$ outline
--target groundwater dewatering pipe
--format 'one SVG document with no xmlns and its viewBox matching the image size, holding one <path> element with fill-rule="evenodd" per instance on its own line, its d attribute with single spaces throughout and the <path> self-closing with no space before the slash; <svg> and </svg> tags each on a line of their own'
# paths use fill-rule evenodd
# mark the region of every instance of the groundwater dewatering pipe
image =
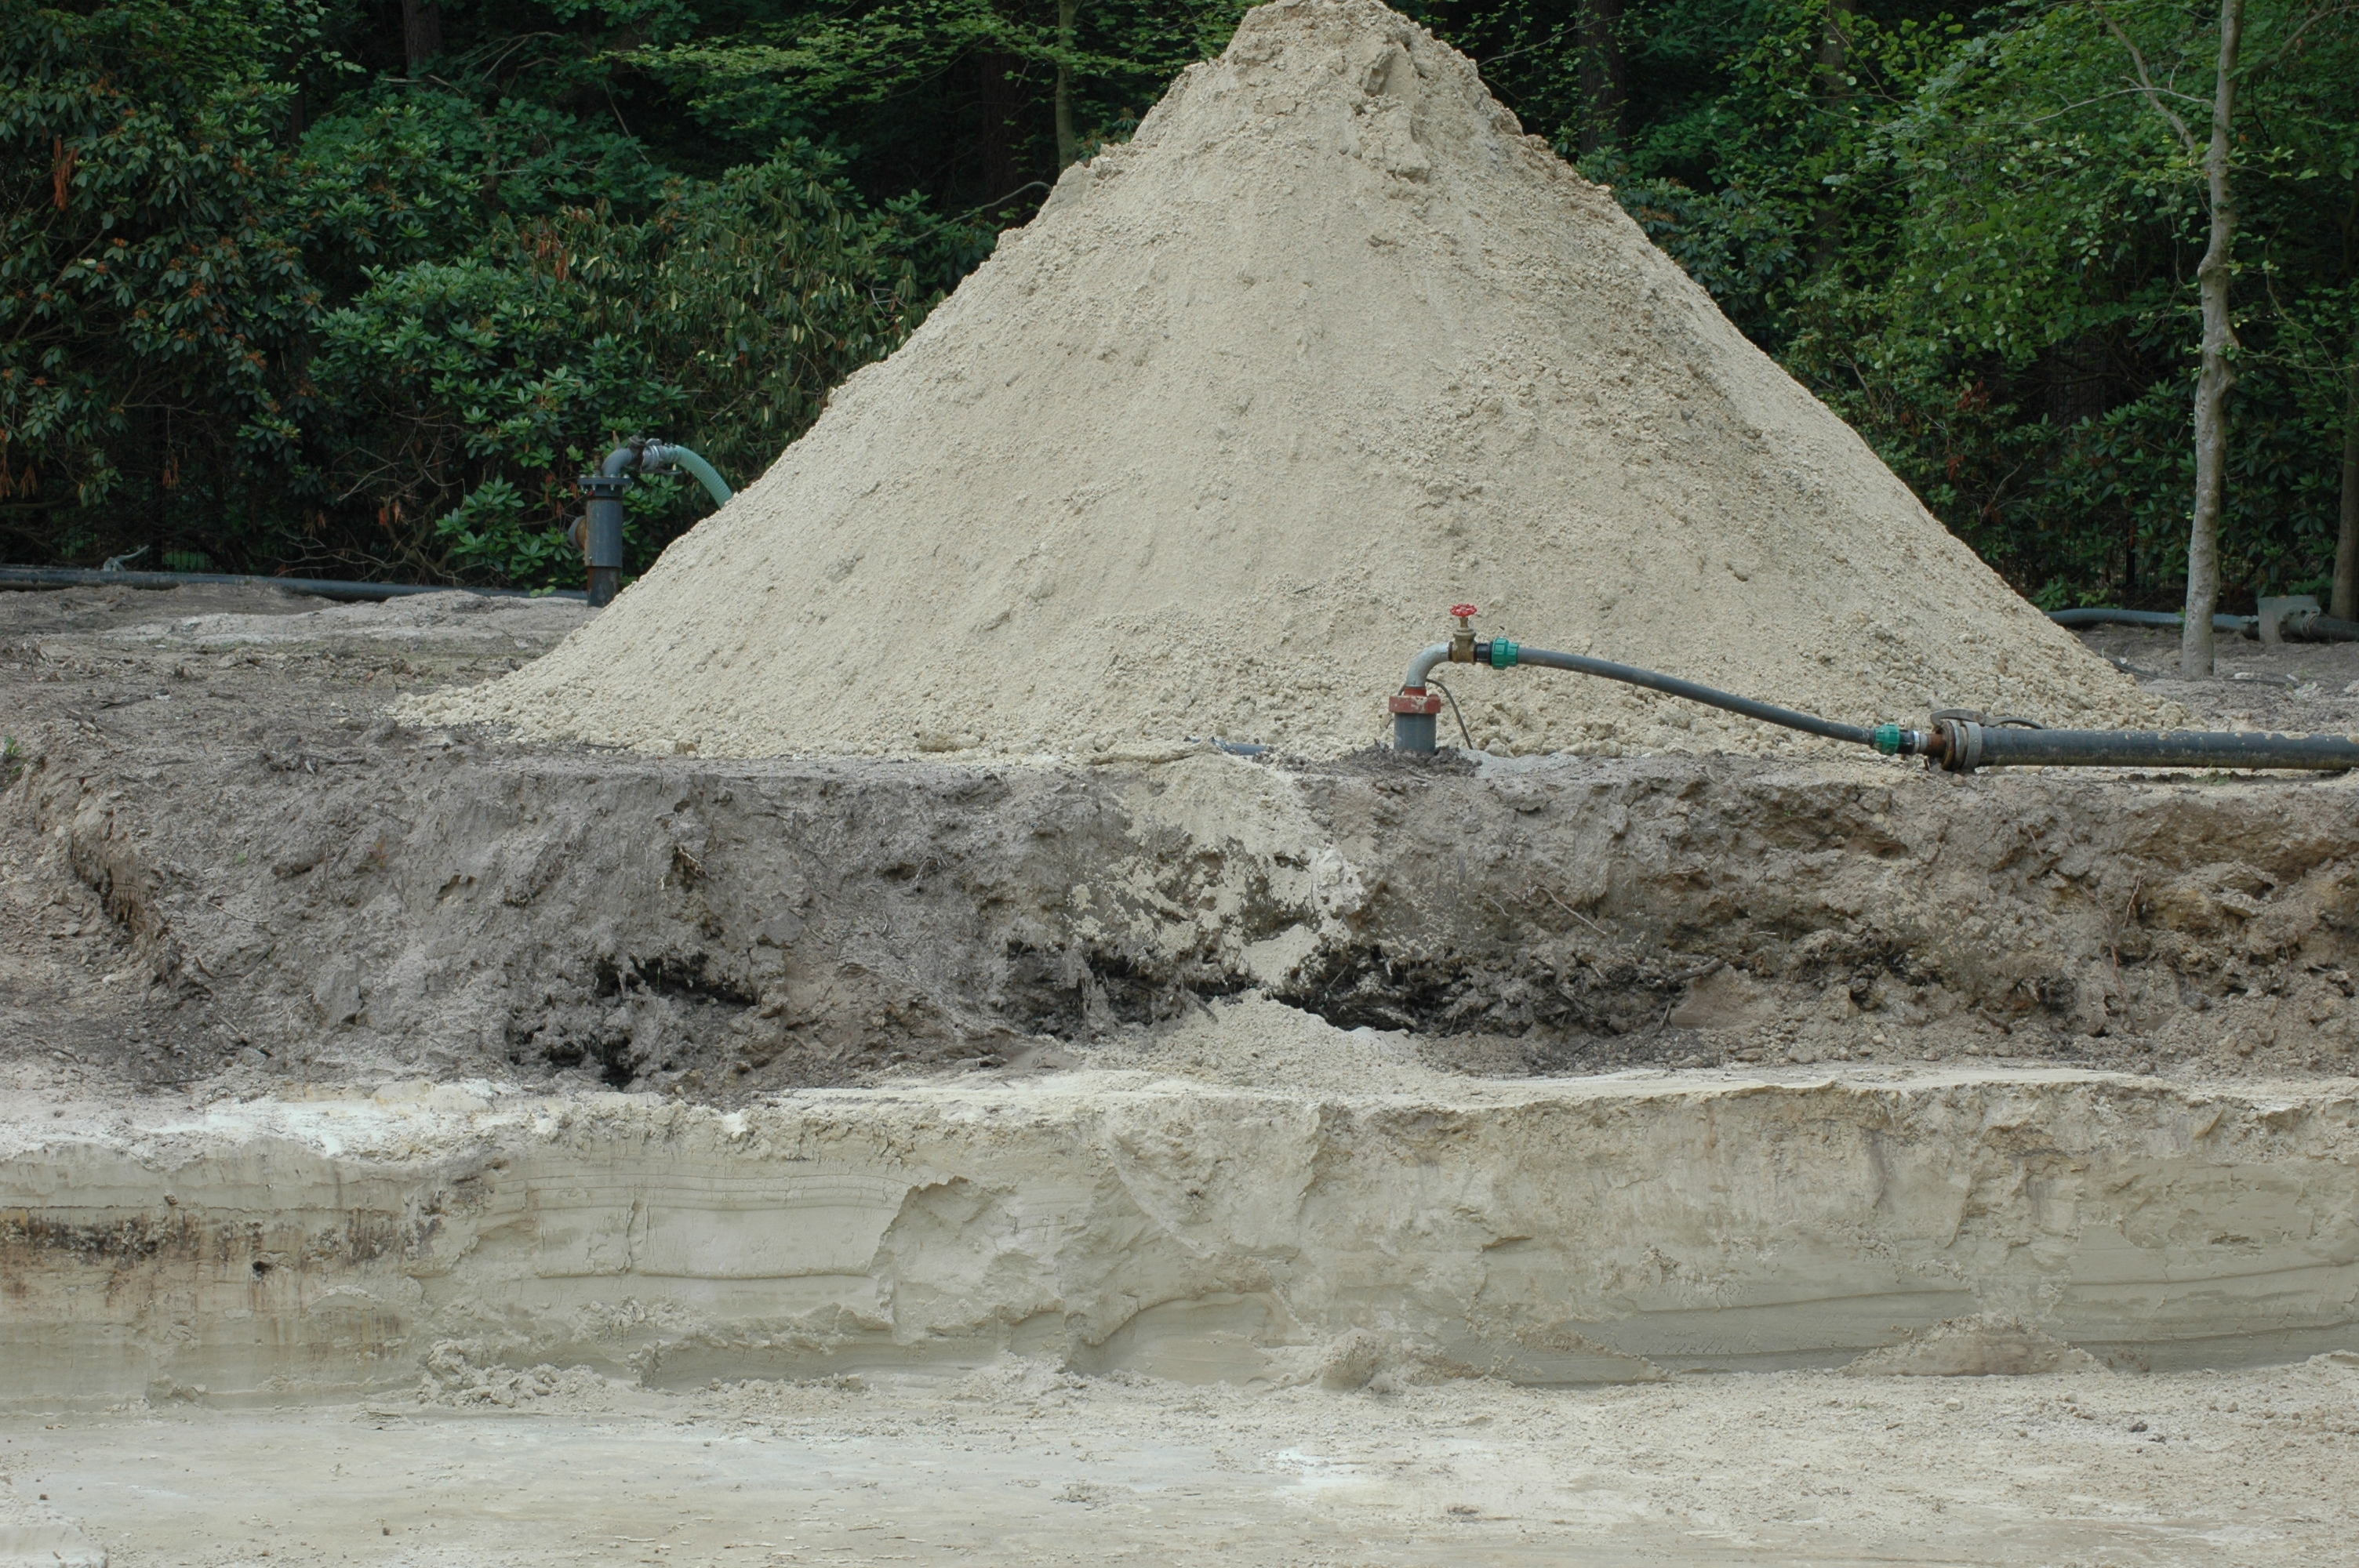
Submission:
<svg viewBox="0 0 2359 1568">
<path fill-rule="evenodd" d="M 684 446 L 635 437 L 609 453 L 595 472 L 582 477 L 579 483 L 586 500 L 582 538 L 588 568 L 587 597 L 593 607 L 610 603 L 618 590 L 625 561 L 623 495 L 634 468 L 643 472 L 659 471 L 676 465 L 699 479 L 717 505 L 726 503 L 734 494 L 710 463 Z"/>
<path fill-rule="evenodd" d="M 641 461 L 642 471 L 657 471 L 675 466 L 686 470 L 702 485 L 716 506 L 728 503 L 734 492 L 712 465 L 701 456 L 684 446 L 652 440 L 646 446 Z"/>
<path fill-rule="evenodd" d="M 2084 608 L 2047 612 L 2053 622 L 2069 628 L 2097 624 L 2121 624 L 2177 630 L 2184 623 L 2180 612 L 2138 611 L 2114 608 Z M 2243 634 L 2252 633 L 2256 618 L 2216 613 L 2212 619 L 2214 632 Z"/>
<path fill-rule="evenodd" d="M 2359 767 L 2359 743 L 2345 736 L 2293 736 L 2259 732 L 2113 731 L 2017 729 L 1949 720 L 1940 723 L 1942 766 L 1953 772 L 1971 772 L 1980 767 L 2043 765 L 2166 768 L 2245 768 L 2338 771 Z"/>
<path fill-rule="evenodd" d="M 1570 670 L 1656 690 L 1823 738 L 1864 744 L 1886 755 L 1921 755 L 1955 773 L 2004 765 L 2248 768 L 2338 772 L 2359 767 L 2359 741 L 2346 736 L 2290 736 L 2256 733 L 2054 730 L 1943 715 L 1919 730 L 1888 723 L 1870 728 L 1831 720 L 1656 672 L 1589 656 L 1525 647 L 1505 639 L 1476 640 L 1465 622 L 1473 608 L 1460 606 L 1461 631 L 1452 642 L 1426 647 L 1411 662 L 1402 691 L 1391 699 L 1397 752 L 1433 755 L 1440 699 L 1427 690 L 1431 672 L 1443 662 L 1474 664 L 1502 670 L 1526 665 Z"/>
<path fill-rule="evenodd" d="M 188 573 L 0 566 L 0 589 L 33 590 L 108 586 L 148 589 L 167 589 L 188 586 L 263 586 L 293 593 L 342 601 L 377 601 L 424 594 L 462 591 L 486 597 L 585 599 L 582 590 L 536 590 L 464 587 L 460 585 L 405 584 L 228 574 Z"/>
<path fill-rule="evenodd" d="M 2263 614 L 2254 616 L 2213 615 L 2214 632 L 2238 634 L 2266 642 L 2281 639 L 2318 642 L 2359 642 L 2359 622 L 2329 616 L 2318 611 L 2314 598 L 2263 599 Z M 2050 611 L 2048 618 L 2061 626 L 2079 627 L 2098 624 L 2122 624 L 2176 630 L 2184 623 L 2179 612 L 2136 611 L 2107 607 L 2098 607 Z"/>
</svg>

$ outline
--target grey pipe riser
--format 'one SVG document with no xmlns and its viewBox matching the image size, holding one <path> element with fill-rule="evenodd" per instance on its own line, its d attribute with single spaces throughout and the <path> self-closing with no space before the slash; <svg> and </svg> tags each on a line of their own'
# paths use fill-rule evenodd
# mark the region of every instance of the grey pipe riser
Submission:
<svg viewBox="0 0 2359 1568">
<path fill-rule="evenodd" d="M 538 590 L 467 587 L 463 585 L 404 584 L 225 574 L 151 572 L 0 566 L 0 589 L 36 591 L 77 587 L 119 587 L 159 591 L 189 586 L 258 586 L 310 596 L 346 601 L 378 601 L 423 594 L 462 591 L 486 597 L 584 599 L 582 590 Z"/>
<path fill-rule="evenodd" d="M 1982 727 L 1978 766 L 2063 766 L 2269 769 L 2334 771 L 2359 768 L 2359 742 L 2343 736 L 2293 736 L 2260 733 L 2039 730 Z"/>
<path fill-rule="evenodd" d="M 1432 755 L 1438 751 L 1437 716 L 1421 714 L 1395 714 L 1394 745 L 1396 752 L 1418 755 Z"/>
</svg>

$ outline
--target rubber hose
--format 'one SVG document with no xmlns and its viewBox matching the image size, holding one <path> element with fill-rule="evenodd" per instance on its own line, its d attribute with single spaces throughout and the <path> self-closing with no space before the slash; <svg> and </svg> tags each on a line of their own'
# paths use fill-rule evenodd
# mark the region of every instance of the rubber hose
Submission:
<svg viewBox="0 0 2359 1568">
<path fill-rule="evenodd" d="M 2342 736 L 2291 736 L 2262 733 L 2104 731 L 1983 728 L 1979 767 L 2038 765 L 2136 767 L 2272 768 L 2330 771 L 2359 767 L 2359 743 Z"/>
<path fill-rule="evenodd" d="M 690 449 L 674 443 L 649 442 L 642 458 L 644 466 L 656 469 L 677 465 L 698 480 L 716 506 L 727 503 L 734 493 L 711 463 Z"/>
<path fill-rule="evenodd" d="M 1570 670 L 1649 688 L 1777 725 L 1827 738 L 1874 746 L 1875 735 L 1869 728 L 1845 724 L 1734 695 L 1660 673 L 1602 659 L 1520 646 L 1515 652 L 1516 663 Z"/>
</svg>

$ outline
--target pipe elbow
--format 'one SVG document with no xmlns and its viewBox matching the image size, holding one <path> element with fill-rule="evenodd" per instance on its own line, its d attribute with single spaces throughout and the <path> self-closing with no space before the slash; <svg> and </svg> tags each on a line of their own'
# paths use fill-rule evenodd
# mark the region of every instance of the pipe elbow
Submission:
<svg viewBox="0 0 2359 1568">
<path fill-rule="evenodd" d="M 635 443 L 617 447 L 601 462 L 599 476 L 606 478 L 618 478 L 625 475 L 640 461 L 642 448 Z"/>
<path fill-rule="evenodd" d="M 1404 690 L 1424 688 L 1431 670 L 1450 658 L 1450 644 L 1437 643 L 1421 650 L 1409 664 L 1403 686 Z"/>
<path fill-rule="evenodd" d="M 643 471 L 654 471 L 677 468 L 684 470 L 698 481 L 717 506 L 726 504 L 734 496 L 734 492 L 712 464 L 693 450 L 681 444 L 651 440 L 646 444 L 640 460 Z"/>
</svg>

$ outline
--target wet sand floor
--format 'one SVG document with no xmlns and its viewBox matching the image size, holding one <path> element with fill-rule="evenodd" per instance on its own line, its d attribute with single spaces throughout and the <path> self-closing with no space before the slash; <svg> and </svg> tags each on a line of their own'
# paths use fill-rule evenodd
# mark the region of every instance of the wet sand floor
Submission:
<svg viewBox="0 0 2359 1568">
<path fill-rule="evenodd" d="M 964 1379 L 735 1385 L 681 1397 L 647 1394 L 571 1375 L 538 1395 L 528 1374 L 459 1394 L 283 1411 L 179 1409 L 0 1422 L 0 1509 L 74 1524 L 114 1564 L 468 1564 L 886 1563 L 1620 1563 L 2318 1564 L 2359 1562 L 2350 1526 L 2359 1471 L 2359 1357 L 2265 1370 L 2143 1376 L 2095 1371 L 2023 1378 L 1886 1379 L 1817 1373 L 1685 1378 L 1648 1387 L 1546 1391 L 1471 1380 L 1379 1393 L 1191 1388 L 1132 1377 L 1080 1379 L 1011 1360 Z M 450 1409 L 451 1398 L 521 1399 L 516 1409 Z M 47 1546 L 0 1562 L 52 1562 Z"/>
</svg>

